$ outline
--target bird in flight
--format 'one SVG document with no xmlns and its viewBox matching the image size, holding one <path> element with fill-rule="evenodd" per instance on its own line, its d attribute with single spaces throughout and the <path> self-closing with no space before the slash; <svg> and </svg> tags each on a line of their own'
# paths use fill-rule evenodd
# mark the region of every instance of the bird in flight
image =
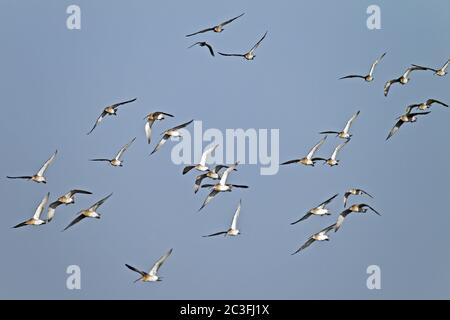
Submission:
<svg viewBox="0 0 450 320">
<path fill-rule="evenodd" d="M 381 216 L 382 215 L 378 212 L 372 207 L 366 204 L 356 204 L 351 206 L 347 209 L 342 212 L 341 213 L 338 217 L 335 227 L 335 232 L 337 232 L 339 228 L 340 228 L 346 217 L 348 215 L 351 213 L 366 213 L 368 209 L 369 209 L 379 216 Z"/>
<path fill-rule="evenodd" d="M 309 237 L 307 241 L 298 249 L 293 253 L 291 254 L 294 255 L 310 246 L 310 245 L 316 241 L 329 241 L 329 236 L 327 235 L 328 233 L 329 232 L 335 228 L 335 224 L 333 224 L 316 233 Z"/>
<path fill-rule="evenodd" d="M 240 230 L 237 227 L 237 221 L 239 217 L 241 209 L 241 200 L 240 200 L 237 208 L 234 214 L 230 228 L 226 231 L 223 231 L 204 236 L 202 237 L 211 237 L 219 235 L 230 236 L 236 236 L 240 234 Z"/>
<path fill-rule="evenodd" d="M 376 60 L 375 60 L 371 66 L 369 73 L 366 75 L 349 75 L 339 78 L 342 79 L 357 78 L 361 78 L 365 80 L 366 82 L 370 82 L 374 80 L 373 74 L 374 72 L 374 70 L 377 65 L 382 59 L 386 54 L 386 52 L 385 52 Z"/>
<path fill-rule="evenodd" d="M 160 121 L 166 118 L 165 117 L 165 116 L 170 117 L 174 117 L 173 115 L 163 112 L 157 111 L 159 112 L 153 112 L 149 114 L 144 118 L 146 121 L 145 128 L 145 132 L 148 144 L 150 144 L 151 141 L 152 127 L 155 121 Z"/>
<path fill-rule="evenodd" d="M 323 202 L 317 206 L 309 210 L 303 217 L 296 221 L 291 223 L 291 225 L 294 225 L 309 218 L 309 217 L 313 215 L 320 216 L 331 215 L 331 214 L 328 208 L 326 208 L 327 205 L 339 195 L 335 194 L 334 196 Z"/>
<path fill-rule="evenodd" d="M 352 188 L 345 192 L 344 197 L 344 208 L 346 207 L 348 199 L 351 195 L 366 195 L 370 197 L 370 198 L 374 198 L 370 194 L 365 191 L 361 189 L 356 188 Z"/>
<path fill-rule="evenodd" d="M 120 106 L 133 102 L 137 100 L 137 98 L 135 98 L 133 99 L 121 102 L 105 107 L 101 114 L 97 119 L 93 127 L 87 134 L 88 135 L 92 133 L 97 126 L 103 119 L 104 117 L 113 115 L 117 115 L 117 111 Z"/>
<path fill-rule="evenodd" d="M 203 188 L 211 188 L 211 190 L 209 194 L 198 211 L 202 210 L 215 196 L 221 192 L 231 192 L 233 188 L 247 188 L 249 187 L 245 185 L 227 184 L 227 180 L 230 173 L 230 172 L 234 171 L 237 166 L 240 162 L 236 162 L 235 164 L 227 168 L 222 175 L 222 176 L 218 184 L 213 185 L 211 184 L 207 184 L 200 186 Z"/>
<path fill-rule="evenodd" d="M 46 223 L 49 223 L 53 218 L 57 207 L 64 204 L 65 205 L 74 204 L 75 202 L 75 195 L 78 194 L 92 194 L 91 192 L 83 190 L 75 189 L 73 189 L 68 192 L 60 197 L 55 201 L 50 204 L 48 210 Z"/>
<path fill-rule="evenodd" d="M 193 47 L 197 45 L 201 47 L 207 47 L 212 57 L 213 56 L 214 58 L 215 54 L 214 51 L 211 45 L 204 41 L 200 41 L 198 42 L 197 42 L 188 47 L 188 49 Z"/>
<path fill-rule="evenodd" d="M 291 164 L 295 163 L 302 164 L 308 166 L 314 166 L 315 162 L 319 160 L 323 160 L 323 158 L 313 158 L 314 155 L 321 146 L 325 141 L 327 137 L 326 135 L 325 137 L 316 144 L 309 152 L 306 157 L 299 159 L 290 160 L 280 164 L 283 165 Z"/>
<path fill-rule="evenodd" d="M 406 111 L 407 114 L 411 113 L 411 111 L 415 108 L 416 108 L 422 111 L 426 110 L 430 108 L 433 103 L 439 104 L 445 107 L 449 107 L 448 105 L 438 100 L 434 99 L 428 99 L 428 100 L 422 103 L 416 104 L 414 104 L 407 106 Z"/>
<path fill-rule="evenodd" d="M 212 145 L 204 151 L 201 157 L 200 162 L 200 163 L 196 165 L 186 166 L 183 170 L 183 175 L 187 173 L 193 169 L 195 169 L 202 172 L 209 171 L 209 167 L 206 164 L 207 159 L 210 154 L 218 147 L 218 144 L 214 144 L 216 145 Z"/>
<path fill-rule="evenodd" d="M 416 66 L 414 66 L 406 69 L 402 76 L 401 76 L 398 78 L 390 80 L 385 83 L 384 90 L 384 95 L 387 96 L 389 92 L 390 88 L 392 84 L 399 83 L 402 85 L 404 85 L 408 83 L 410 79 L 409 78 L 410 73 L 413 71 L 422 70 L 426 70 L 425 68 Z"/>
<path fill-rule="evenodd" d="M 193 120 L 190 120 L 190 121 L 175 127 L 167 130 L 163 132 L 163 136 L 155 148 L 150 155 L 151 155 L 158 151 L 166 142 L 169 138 L 174 137 L 182 138 L 182 136 L 180 132 L 180 129 L 182 129 L 189 125 L 189 124 L 193 122 Z"/>
<path fill-rule="evenodd" d="M 112 193 L 109 195 L 97 202 L 87 209 L 80 211 L 78 216 L 62 231 L 64 231 L 76 224 L 85 218 L 92 218 L 99 219 L 101 218 L 101 214 L 97 212 L 98 208 L 109 198 L 112 196 Z"/>
<path fill-rule="evenodd" d="M 56 156 L 58 151 L 56 150 L 54 154 L 47 160 L 35 175 L 29 176 L 7 176 L 8 179 L 24 179 L 33 181 L 39 183 L 47 183 L 46 179 L 44 176 L 45 172 L 54 160 Z"/>
<path fill-rule="evenodd" d="M 388 135 L 386 139 L 387 140 L 393 136 L 400 128 L 404 123 L 413 123 L 417 121 L 417 117 L 419 116 L 426 115 L 430 113 L 430 111 L 426 112 L 418 113 L 407 113 L 397 118 L 398 120 L 397 122 L 391 130 Z"/>
<path fill-rule="evenodd" d="M 240 15 L 226 21 L 218 24 L 218 25 L 208 28 L 202 30 L 186 35 L 186 37 L 188 37 L 202 33 L 212 31 L 216 33 L 219 33 L 223 31 L 224 29 L 223 27 L 228 24 L 241 17 L 246 13 L 244 13 L 240 14 Z"/>
<path fill-rule="evenodd" d="M 347 121 L 346 125 L 343 130 L 339 132 L 335 131 L 324 131 L 319 133 L 322 134 L 335 134 L 340 138 L 349 140 L 352 136 L 353 135 L 349 133 L 349 131 L 353 123 L 360 113 L 360 111 L 358 111 Z"/>
<path fill-rule="evenodd" d="M 198 175 L 195 180 L 194 189 L 194 193 L 197 193 L 201 186 L 202 181 L 206 178 L 209 178 L 213 180 L 217 180 L 221 178 L 221 174 L 220 171 L 225 168 L 229 167 L 225 165 L 216 165 L 214 168 L 206 173 Z"/>
<path fill-rule="evenodd" d="M 253 60 L 256 56 L 254 53 L 266 36 L 267 34 L 267 30 L 265 33 L 259 41 L 247 52 L 243 54 L 231 54 L 218 52 L 220 55 L 225 56 L 233 56 L 242 57 L 247 60 Z"/>
<path fill-rule="evenodd" d="M 140 277 L 136 280 L 133 282 L 135 283 L 139 281 L 146 282 L 151 282 L 162 281 L 162 278 L 159 276 L 157 274 L 160 268 L 167 259 L 171 254 L 173 250 L 174 249 L 170 249 L 167 253 L 157 260 L 148 273 L 140 270 L 130 265 L 126 264 L 125 265 L 127 268 L 135 272 L 140 274 Z"/>
<path fill-rule="evenodd" d="M 106 159 L 102 158 L 98 159 L 90 159 L 90 161 L 104 162 L 108 162 L 114 167 L 122 167 L 124 161 L 121 159 L 124 153 L 135 140 L 137 138 L 133 138 L 132 140 L 122 147 L 113 159 Z"/>
<path fill-rule="evenodd" d="M 50 193 L 47 193 L 45 197 L 42 200 L 36 210 L 32 218 L 29 219 L 13 227 L 13 228 L 17 228 L 29 225 L 37 226 L 40 225 L 47 223 L 39 217 L 41 216 L 41 215 L 48 201 Z"/>
<path fill-rule="evenodd" d="M 330 158 L 328 159 L 323 159 L 324 163 L 324 164 L 328 164 L 331 167 L 338 165 L 340 160 L 336 160 L 338 152 L 350 141 L 349 139 L 347 140 L 341 144 L 338 145 L 334 150 Z"/>
<path fill-rule="evenodd" d="M 447 73 L 447 71 L 446 71 L 450 63 L 450 58 L 441 68 L 437 69 L 429 68 L 430 67 L 425 67 L 413 64 L 414 67 L 422 68 L 426 70 L 433 71 L 435 75 L 440 76 L 445 76 Z"/>
</svg>

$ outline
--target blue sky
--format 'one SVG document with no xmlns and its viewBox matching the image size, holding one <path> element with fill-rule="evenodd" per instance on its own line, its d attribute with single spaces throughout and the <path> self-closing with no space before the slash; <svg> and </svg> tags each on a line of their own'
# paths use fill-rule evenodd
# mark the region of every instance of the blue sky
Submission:
<svg viewBox="0 0 450 320">
<path fill-rule="evenodd" d="M 225 1 L 80 1 L 4 1 L 0 2 L 0 37 L 3 49 L 0 56 L 2 113 L 0 120 L 2 157 L 1 176 L 32 173 L 58 148 L 58 157 L 47 172 L 48 185 L 0 179 L 3 204 L 0 239 L 2 259 L 0 298 L 78 299 L 182 299 L 449 298 L 450 284 L 448 248 L 450 216 L 443 202 L 448 196 L 450 175 L 445 164 L 450 155 L 447 145 L 449 110 L 436 106 L 430 115 L 403 129 L 387 143 L 385 137 L 406 105 L 431 98 L 449 102 L 449 77 L 437 78 L 431 72 L 415 73 L 407 86 L 393 86 L 387 99 L 382 95 L 385 81 L 399 76 L 411 63 L 440 66 L 449 58 L 450 45 L 446 40 L 450 4 L 443 1 L 314 1 Z M 194 175 L 181 176 L 182 167 L 170 161 L 171 142 L 150 158 L 152 147 L 145 143 L 143 116 L 156 109 L 174 114 L 176 118 L 155 124 L 155 137 L 165 129 L 192 119 L 201 120 L 204 128 L 280 129 L 280 161 L 302 156 L 319 138 L 318 131 L 339 129 L 357 109 L 362 113 L 352 128 L 354 137 L 340 155 L 341 163 L 337 168 L 285 166 L 275 176 L 260 176 L 259 165 L 241 165 L 232 182 L 250 185 L 250 189 L 217 196 L 203 212 L 196 213 L 206 194 L 192 194 Z M 329 243 L 316 243 L 296 256 L 289 255 L 313 233 L 334 222 L 342 208 L 341 198 L 331 204 L 332 217 L 314 217 L 293 227 L 289 223 L 335 193 L 343 194 L 349 187 L 361 187 L 376 197 L 369 202 L 384 215 L 351 216 Z M 37 228 L 9 228 L 30 217 L 46 192 L 51 192 L 51 200 L 73 188 L 85 188 L 95 195 L 78 197 L 76 205 L 59 208 L 53 223 Z M 251 63 L 238 58 L 210 57 L 205 48 L 185 49 L 195 41 L 206 40 L 221 52 L 241 52 L 251 47 L 267 29 L 269 33 Z M 146 270 L 172 246 L 173 254 L 161 269 L 162 283 L 133 284 L 136 275 L 124 267 L 125 262 Z M 111 192 L 115 194 L 101 207 L 102 219 L 85 221 L 65 232 L 60 232 L 78 212 Z M 119 111 L 119 117 L 105 120 L 90 137 L 86 135 L 101 111 L 108 104 L 136 97 L 137 101 Z M 93 157 L 111 156 L 134 136 L 138 139 L 125 155 L 125 167 L 117 168 L 87 161 Z M 241 197 L 240 238 L 201 238 L 205 234 L 226 229 Z M 368 84 L 358 80 L 338 81 L 339 76 L 367 71 L 373 60 L 386 51 L 387 55 L 377 68 L 374 82 Z M 243 13 L 247 13 L 220 34 L 207 33 L 190 39 L 184 35 Z M 66 8 L 73 3 L 82 7 L 82 29 L 69 31 L 66 27 Z M 375 264 L 381 267 L 382 290 L 366 289 L 366 267 Z M 67 265 L 80 265 L 82 290 L 66 290 Z M 380 5 L 382 30 L 369 30 L 366 26 L 368 5 Z M 321 156 L 330 153 L 338 141 L 330 138 L 321 151 Z"/>
</svg>

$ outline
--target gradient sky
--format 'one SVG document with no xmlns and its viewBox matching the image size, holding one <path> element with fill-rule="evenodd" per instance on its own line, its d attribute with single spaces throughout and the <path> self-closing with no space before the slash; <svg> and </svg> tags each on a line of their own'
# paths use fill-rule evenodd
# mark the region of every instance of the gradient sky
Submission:
<svg viewBox="0 0 450 320">
<path fill-rule="evenodd" d="M 449 78 L 437 78 L 430 72 L 416 72 L 407 86 L 393 86 L 387 99 L 383 95 L 383 82 L 399 76 L 410 63 L 440 66 L 450 57 L 450 44 L 448 40 L 450 3 L 442 1 L 202 1 L 23 1 L 1 0 L 0 5 L 0 79 L 2 114 L 0 118 L 1 176 L 31 174 L 58 148 L 59 155 L 47 172 L 48 185 L 0 178 L 2 196 L 0 298 L 69 299 L 182 299 L 450 298 L 450 259 L 448 253 L 450 217 L 447 204 L 450 175 L 447 164 L 450 154 L 448 143 L 450 111 L 435 105 L 430 115 L 403 129 L 386 143 L 386 135 L 406 106 L 433 97 L 450 103 Z M 142 117 L 156 109 L 172 113 L 177 117 L 155 125 L 155 134 L 191 119 L 202 120 L 204 128 L 280 128 L 280 161 L 302 156 L 319 138 L 318 131 L 340 129 L 355 111 L 362 110 L 352 129 L 354 137 L 340 155 L 341 164 L 335 168 L 294 166 L 283 167 L 275 176 L 260 176 L 258 165 L 243 165 L 232 176 L 232 182 L 250 185 L 250 189 L 219 195 L 203 212 L 197 213 L 206 193 L 192 194 L 194 173 L 182 177 L 181 168 L 170 161 L 171 141 L 152 157 L 148 156 L 153 147 L 146 145 Z M 313 233 L 334 222 L 342 208 L 342 197 L 331 204 L 332 217 L 315 217 L 291 227 L 290 223 L 335 193 L 343 194 L 349 187 L 362 187 L 376 198 L 352 200 L 368 202 L 384 215 L 352 215 L 328 243 L 316 243 L 296 256 L 289 255 Z M 46 192 L 51 192 L 51 201 L 74 187 L 93 191 L 93 196 L 79 196 L 75 205 L 59 208 L 52 224 L 34 228 L 10 229 L 14 225 L 30 217 Z M 252 46 L 267 29 L 269 34 L 250 63 L 238 58 L 210 57 L 205 48 L 186 49 L 192 42 L 205 40 L 224 52 L 243 52 Z M 147 271 L 158 257 L 173 247 L 173 254 L 161 269 L 162 283 L 132 284 L 137 275 L 124 267 L 125 262 Z M 101 208 L 102 220 L 85 220 L 64 233 L 60 232 L 77 213 L 111 192 L 115 193 Z M 138 101 L 120 110 L 118 118 L 108 118 L 89 136 L 85 135 L 105 105 L 137 96 Z M 235 238 L 204 238 L 200 236 L 227 228 L 240 197 L 243 205 L 239 225 L 243 235 Z M 125 155 L 124 168 L 89 162 L 88 158 L 110 156 L 136 135 L 136 142 Z M 367 72 L 373 60 L 385 51 L 389 52 L 375 71 L 375 81 L 369 84 L 358 80 L 337 81 L 341 75 Z M 184 35 L 243 13 L 247 13 L 220 34 L 209 33 L 186 39 Z M 66 30 L 66 6 L 76 3 L 82 9 L 82 30 Z M 66 267 L 73 264 L 81 266 L 82 290 L 66 290 Z M 381 266 L 381 290 L 366 289 L 366 267 L 373 264 Z M 368 30 L 366 8 L 373 3 L 381 7 L 382 30 Z M 319 155 L 328 155 L 339 141 L 330 136 Z"/>
</svg>

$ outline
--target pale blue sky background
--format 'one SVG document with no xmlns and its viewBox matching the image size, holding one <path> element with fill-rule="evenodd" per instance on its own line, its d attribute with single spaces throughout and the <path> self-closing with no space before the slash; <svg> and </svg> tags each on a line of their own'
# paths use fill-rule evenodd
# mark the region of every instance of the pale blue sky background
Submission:
<svg viewBox="0 0 450 320">
<path fill-rule="evenodd" d="M 0 1 L 0 87 L 2 107 L 0 144 L 2 151 L 0 177 L 33 173 L 57 147 L 59 155 L 47 173 L 48 185 L 0 179 L 2 197 L 0 298 L 203 299 L 450 298 L 450 259 L 448 253 L 450 214 L 447 203 L 450 174 L 447 167 L 450 111 L 435 106 L 431 114 L 413 126 L 406 126 L 386 144 L 384 138 L 406 105 L 433 97 L 450 103 L 449 78 L 438 78 L 427 72 L 413 74 L 411 83 L 404 87 L 394 86 L 386 99 L 382 92 L 384 81 L 399 76 L 410 63 L 440 66 L 450 57 L 448 37 L 450 4 L 443 1 L 136 1 Z M 155 125 L 156 137 L 162 130 L 191 119 L 202 120 L 204 128 L 280 128 L 280 160 L 288 160 L 304 154 L 319 138 L 318 131 L 339 129 L 357 109 L 362 113 L 353 128 L 354 138 L 341 154 L 340 167 L 283 167 L 277 176 L 259 176 L 259 166 L 243 166 L 231 179 L 236 183 L 248 184 L 252 188 L 218 196 L 200 215 L 197 211 L 206 194 L 192 194 L 193 175 L 181 176 L 182 167 L 170 162 L 170 143 L 151 158 L 145 140 L 142 117 L 155 109 L 173 113 L 177 118 Z M 342 208 L 342 198 L 332 204 L 333 217 L 314 217 L 293 227 L 288 224 L 321 201 L 352 186 L 366 188 L 376 199 L 353 199 L 369 202 L 384 215 L 351 216 L 329 243 L 317 243 L 295 257 L 290 255 L 309 235 L 334 222 Z M 53 223 L 39 228 L 10 229 L 16 224 L 30 217 L 46 192 L 51 191 L 51 200 L 73 188 L 84 188 L 95 192 L 93 196 L 79 196 L 76 205 L 59 208 Z M 193 42 L 206 39 L 220 51 L 239 52 L 251 47 L 266 29 L 269 33 L 254 61 L 211 56 L 202 48 L 185 49 Z M 124 267 L 125 262 L 147 271 L 156 259 L 173 246 L 174 253 L 162 268 L 163 283 L 133 284 L 136 275 Z M 101 208 L 102 220 L 86 220 L 64 233 L 60 232 L 79 211 L 111 192 L 115 194 Z M 105 105 L 134 97 L 139 101 L 120 110 L 118 118 L 108 119 L 90 136 L 85 135 Z M 200 237 L 227 227 L 240 197 L 243 203 L 240 225 L 243 235 L 237 238 L 204 238 Z M 90 157 L 110 156 L 134 136 L 139 137 L 125 156 L 125 166 L 119 169 L 87 161 Z M 376 71 L 374 83 L 368 84 L 357 80 L 337 81 L 341 75 L 366 72 L 373 60 L 385 51 L 389 52 Z M 187 39 L 184 35 L 243 13 L 247 13 L 221 34 L 206 34 Z M 66 7 L 75 3 L 82 7 L 82 31 L 66 30 Z M 382 30 L 371 31 L 366 28 L 366 8 L 375 2 L 382 9 Z M 366 289 L 366 268 L 375 263 L 382 269 L 382 291 Z M 66 290 L 67 265 L 78 264 L 82 271 L 82 290 Z M 320 154 L 327 155 L 338 141 L 330 138 Z"/>
</svg>

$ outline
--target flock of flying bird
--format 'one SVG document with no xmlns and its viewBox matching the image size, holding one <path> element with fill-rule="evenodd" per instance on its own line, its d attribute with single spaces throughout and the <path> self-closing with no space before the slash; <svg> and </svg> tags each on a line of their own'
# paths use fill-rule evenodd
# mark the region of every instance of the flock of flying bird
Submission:
<svg viewBox="0 0 450 320">
<path fill-rule="evenodd" d="M 182 171 L 183 176 L 193 170 L 201 173 L 195 177 L 194 188 L 194 194 L 204 187 L 211 190 L 199 210 L 203 209 L 214 197 L 223 192 L 230 192 L 235 188 L 249 188 L 245 185 L 227 183 L 229 176 L 232 172 L 237 171 L 238 162 L 231 165 L 220 164 L 210 168 L 207 164 L 208 158 L 219 145 L 215 144 L 207 147 L 204 151 L 198 164 L 187 166 Z M 361 112 L 357 111 L 347 122 L 342 131 L 326 131 L 320 132 L 324 137 L 303 157 L 281 163 L 281 165 L 294 164 L 299 164 L 313 167 L 318 160 L 332 167 L 339 164 L 337 156 L 341 149 L 349 143 L 353 136 L 350 132 L 350 128 Z M 347 216 L 352 213 L 364 213 L 370 210 L 379 215 L 381 214 L 368 204 L 362 203 L 347 206 L 348 200 L 351 196 L 359 196 L 363 195 L 373 198 L 369 193 L 359 188 L 350 188 L 344 195 L 344 209 L 339 215 L 335 223 L 310 236 L 304 244 L 292 254 L 296 254 L 316 241 L 329 241 L 328 233 L 333 230 L 338 231 Z M 50 223 L 55 215 L 56 209 L 60 206 L 74 204 L 76 194 L 91 195 L 91 191 L 73 189 L 58 198 L 48 206 L 47 219 L 40 218 L 49 200 L 51 194 L 47 193 L 38 206 L 33 216 L 29 219 L 14 226 L 13 229 L 25 226 L 37 226 Z M 394 135 L 405 122 L 411 123 L 416 121 L 418 116 L 427 115 L 431 111 L 421 112 L 412 112 L 416 109 L 421 111 L 428 110 L 434 103 L 447 107 L 448 105 L 436 99 L 429 99 L 425 102 L 409 105 L 406 109 L 406 113 L 400 116 L 396 124 L 389 133 L 387 140 Z M 387 96 L 392 85 L 396 83 L 403 85 L 407 84 L 412 71 L 431 71 L 438 76 L 445 76 L 450 63 L 449 59 L 441 68 L 437 69 L 415 65 L 410 66 L 399 78 L 387 81 L 384 87 L 384 95 Z M 142 271 L 126 263 L 126 267 L 140 275 L 136 281 L 150 282 L 161 281 L 158 270 L 172 253 L 172 248 L 155 262 L 149 272 Z M 68 224 L 63 231 L 73 226 L 86 218 L 100 219 L 101 215 L 97 210 L 113 195 L 112 192 L 88 208 L 80 211 L 75 219 Z M 147 143 L 151 144 L 153 126 L 155 122 L 175 117 L 168 113 L 158 111 L 148 114 L 145 118 L 145 132 Z M 182 130 L 194 121 L 190 121 L 166 130 L 161 133 L 162 137 L 150 154 L 156 153 L 170 138 L 182 138 Z M 38 183 L 47 183 L 45 176 L 46 171 L 57 156 L 57 150 L 34 175 L 20 176 L 8 176 L 9 179 L 24 179 Z M 135 102 L 136 98 L 110 105 L 104 108 L 91 130 L 86 134 L 90 135 L 107 116 L 117 116 L 117 112 L 122 106 Z M 327 207 L 339 194 L 335 195 L 310 210 L 304 216 L 290 224 L 294 225 L 313 216 L 327 216 L 331 214 Z M 325 142 L 329 134 L 345 141 L 337 145 L 329 158 L 314 157 L 318 150 Z M 113 158 L 96 158 L 89 161 L 102 162 L 107 162 L 114 167 L 122 167 L 124 154 L 137 138 L 133 138 L 117 152 Z M 203 236 L 208 237 L 220 235 L 231 236 L 236 236 L 241 233 L 236 224 L 240 214 L 242 201 L 240 200 L 232 219 L 231 225 L 228 229 Z M 374 61 L 367 75 L 349 75 L 339 79 L 360 78 L 367 82 L 373 82 L 375 68 L 386 55 L 384 52 L 378 59 Z M 242 14 L 212 27 L 208 28 L 186 35 L 188 37 L 209 32 L 221 33 L 225 26 L 244 15 Z M 242 54 L 232 54 L 217 52 L 223 56 L 238 56 L 251 61 L 255 58 L 255 51 L 267 35 L 266 31 L 261 39 L 247 52 Z M 213 47 L 205 41 L 200 41 L 193 44 L 188 48 L 195 46 L 207 47 L 211 55 L 215 56 Z M 202 184 L 205 179 L 216 180 L 217 183 Z"/>
<path fill-rule="evenodd" d="M 317 161 L 322 161 L 332 167 L 339 164 L 337 157 L 340 150 L 351 140 L 352 136 L 349 131 L 353 123 L 359 115 L 361 111 L 357 111 L 347 122 L 342 131 L 324 131 L 319 134 L 333 134 L 346 141 L 336 146 L 330 158 L 314 157 L 321 146 L 325 143 L 327 136 L 323 138 L 310 150 L 306 156 L 281 163 L 281 165 L 295 164 L 299 164 L 307 166 L 314 166 Z M 351 188 L 344 194 L 344 206 L 345 210 L 340 213 L 336 222 L 329 226 L 310 236 L 306 242 L 292 254 L 295 254 L 308 247 L 316 241 L 329 241 L 328 233 L 333 230 L 337 232 L 346 217 L 351 213 L 365 213 L 370 210 L 378 215 L 381 214 L 369 205 L 364 203 L 354 204 L 346 208 L 348 199 L 350 195 L 366 195 L 373 198 L 369 193 L 359 188 Z M 386 140 L 392 137 L 400 128 L 405 123 L 411 123 L 416 122 L 418 116 L 427 115 L 431 111 L 421 112 L 412 112 L 416 109 L 422 111 L 427 110 L 434 104 L 438 104 L 445 107 L 449 107 L 446 103 L 430 98 L 424 102 L 408 105 L 404 114 L 398 117 L 396 123 L 387 136 Z M 403 85 L 408 83 L 411 72 L 416 71 L 432 71 L 434 75 L 442 77 L 447 74 L 447 69 L 450 64 L 449 59 L 441 68 L 437 69 L 421 66 L 414 64 L 410 67 L 406 69 L 402 76 L 386 82 L 384 88 L 384 95 L 387 96 L 392 85 L 396 83 Z M 295 224 L 308 218 L 314 215 L 319 216 L 330 215 L 329 210 L 325 207 L 339 195 L 338 193 L 318 206 L 311 209 L 300 219 L 291 224 Z M 345 79 L 359 78 L 371 83 L 374 79 L 374 72 L 375 68 L 387 53 L 383 53 L 380 57 L 373 62 L 367 75 L 359 75 L 353 74 L 339 78 L 340 80 Z"/>
</svg>

